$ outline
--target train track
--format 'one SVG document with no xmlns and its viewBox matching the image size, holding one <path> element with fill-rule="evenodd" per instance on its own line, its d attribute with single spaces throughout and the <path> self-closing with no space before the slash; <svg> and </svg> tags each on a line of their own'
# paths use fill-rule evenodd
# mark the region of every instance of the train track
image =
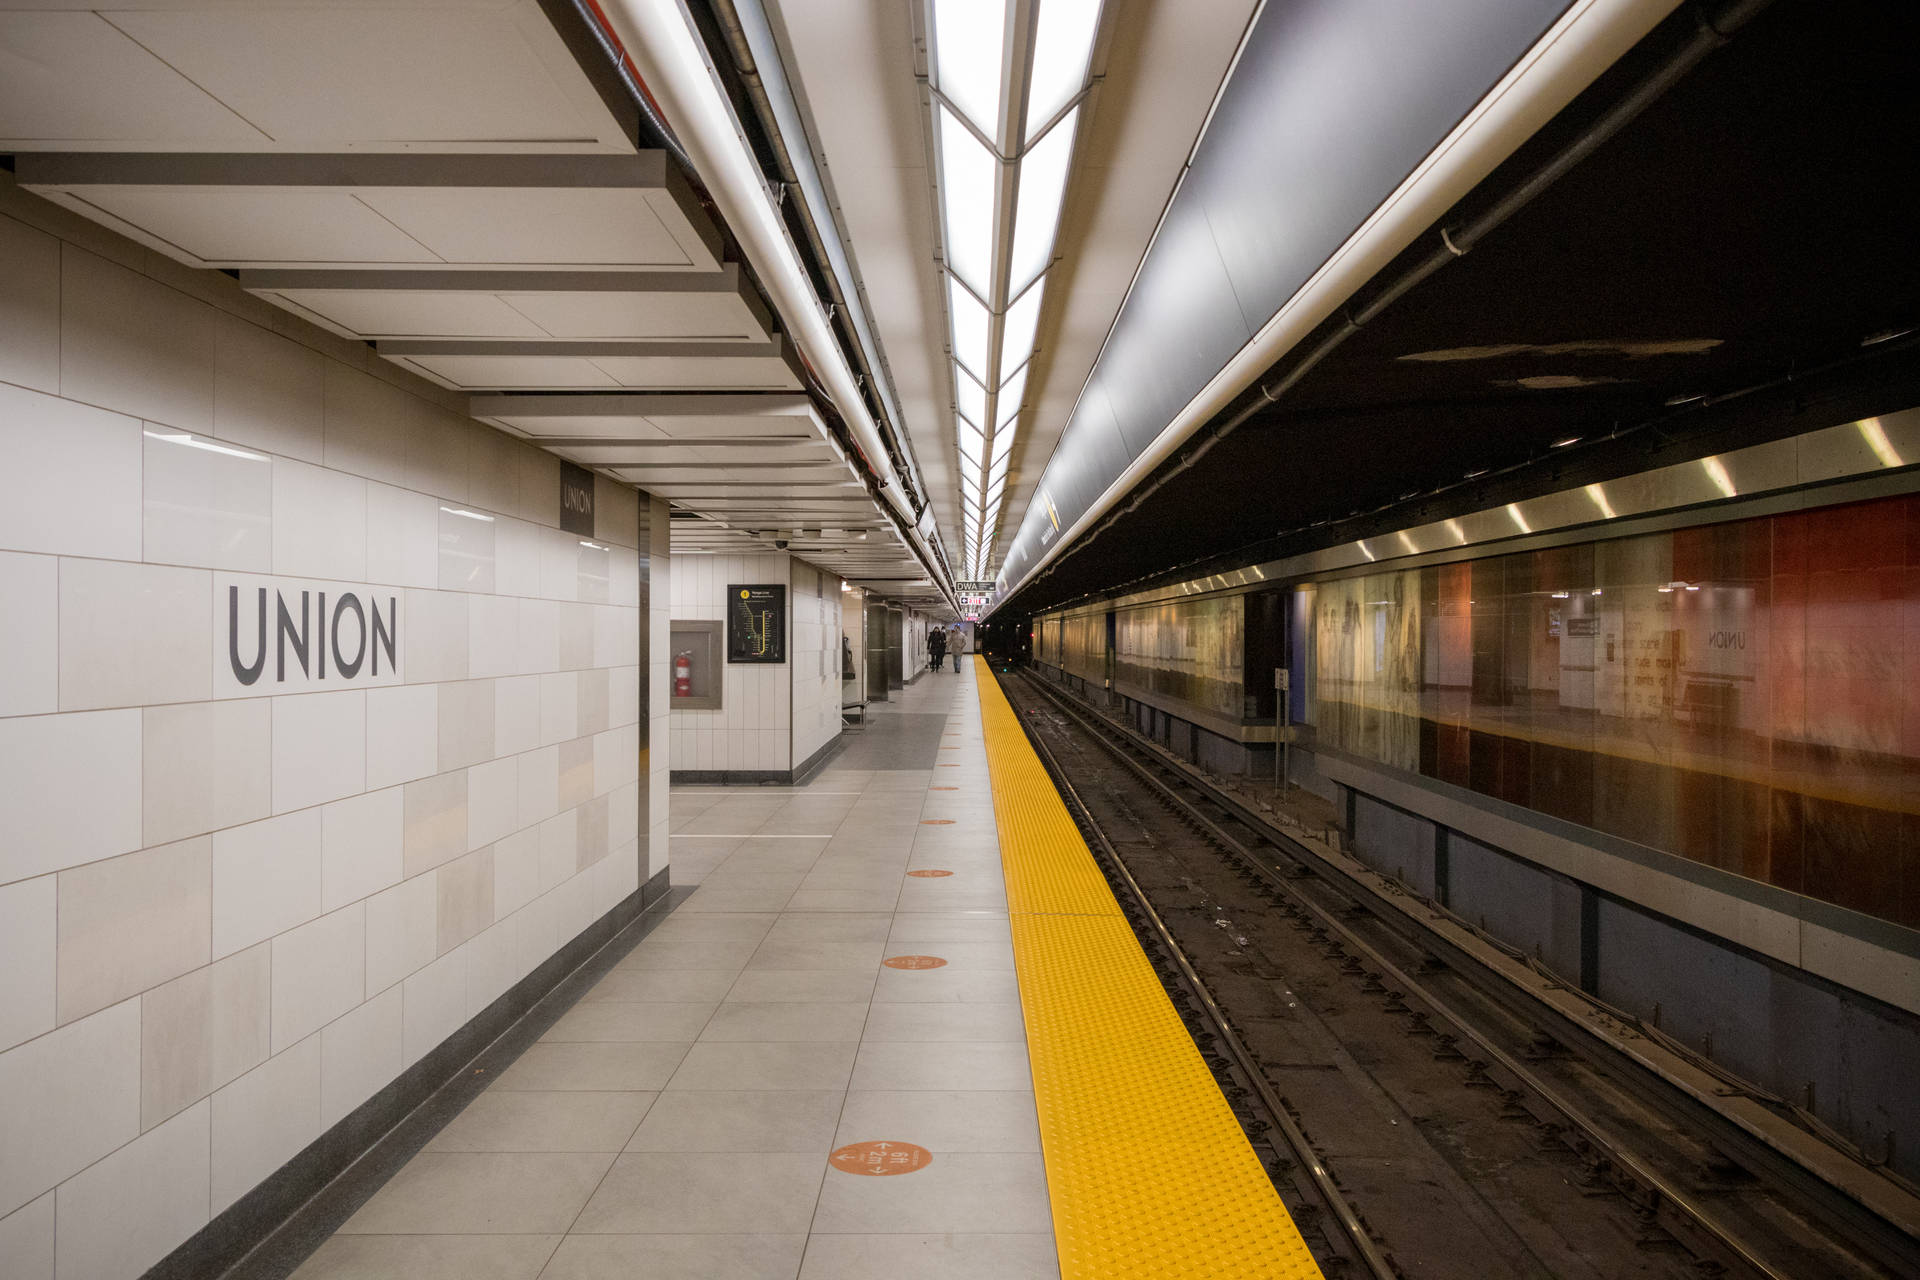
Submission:
<svg viewBox="0 0 1920 1280">
<path fill-rule="evenodd" d="M 1594 1051 L 1574 1029 L 1498 989 L 1504 978 L 1470 971 L 1444 942 L 1370 908 L 1366 892 L 1158 748 L 1031 676 L 1001 682 L 1248 1129 L 1330 1274 L 1482 1277 L 1517 1275 L 1822 1277 L 1920 1275 L 1920 1243 L 1891 1224 L 1864 1218 L 1859 1206 L 1731 1134 L 1703 1130 L 1695 1108 L 1641 1068 Z"/>
</svg>

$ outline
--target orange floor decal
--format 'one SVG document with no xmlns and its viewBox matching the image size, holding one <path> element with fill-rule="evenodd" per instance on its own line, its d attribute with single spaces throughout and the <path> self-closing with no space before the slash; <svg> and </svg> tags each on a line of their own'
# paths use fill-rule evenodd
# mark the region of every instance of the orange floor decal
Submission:
<svg viewBox="0 0 1920 1280">
<path fill-rule="evenodd" d="M 948 961 L 941 957 L 925 955 L 903 955 L 886 958 L 883 963 L 886 967 L 902 970 L 921 970 L 932 969 L 946 966 Z"/>
<path fill-rule="evenodd" d="M 867 1141 L 840 1147 L 831 1154 L 832 1166 L 844 1172 L 866 1176 L 889 1176 L 916 1172 L 932 1162 L 932 1152 L 916 1144 L 894 1141 Z"/>
</svg>

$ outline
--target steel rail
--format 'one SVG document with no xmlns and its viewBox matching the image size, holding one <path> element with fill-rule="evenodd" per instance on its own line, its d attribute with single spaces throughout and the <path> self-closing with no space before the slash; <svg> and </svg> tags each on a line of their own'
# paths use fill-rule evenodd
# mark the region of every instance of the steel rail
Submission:
<svg viewBox="0 0 1920 1280">
<path fill-rule="evenodd" d="M 1234 1029 L 1211 992 L 1135 878 L 1047 744 L 1023 722 L 1021 728 L 1085 834 L 1091 837 L 1110 881 L 1117 881 L 1178 971 L 1179 977 L 1257 1100 L 1263 1119 L 1285 1139 L 1295 1169 L 1305 1174 L 1305 1188 L 1339 1227 L 1348 1258 L 1359 1263 L 1375 1280 L 1401 1280 L 1403 1273 L 1387 1258 L 1313 1146 Z"/>
<path fill-rule="evenodd" d="M 1395 983 L 1402 998 L 1412 996 L 1447 1023 L 1479 1053 L 1557 1114 L 1604 1158 L 1653 1198 L 1646 1207 L 1667 1220 L 1677 1237 L 1719 1261 L 1768 1280 L 1792 1280 L 1752 1251 L 1730 1224 L 1631 1150 L 1578 1105 L 1479 1031 L 1469 1017 L 1400 968 L 1336 914 L 1311 899 L 1125 750 L 1126 741 L 1030 674 L 1023 679 L 1083 729 L 1165 803 L 1206 835 L 1209 840 L 1312 918 L 1316 927 L 1334 936 L 1376 969 L 1376 976 Z M 1284 856 L 1291 856 L 1282 836 L 1248 825 Z M 1182 780 L 1198 791 L 1199 782 Z"/>
</svg>

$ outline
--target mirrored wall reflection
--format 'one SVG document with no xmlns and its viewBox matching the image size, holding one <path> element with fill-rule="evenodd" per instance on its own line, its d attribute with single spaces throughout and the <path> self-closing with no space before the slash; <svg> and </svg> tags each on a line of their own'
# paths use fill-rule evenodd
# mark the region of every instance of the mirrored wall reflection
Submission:
<svg viewBox="0 0 1920 1280">
<path fill-rule="evenodd" d="M 1242 715 L 1242 692 L 1245 651 L 1243 602 L 1234 596 L 1170 601 L 1114 612 L 1114 687 L 1122 692 L 1158 695 L 1233 719 Z M 1104 619 L 1082 627 L 1069 618 L 1062 632 L 1064 666 L 1078 674 L 1102 671 L 1105 650 Z"/>
<path fill-rule="evenodd" d="M 1908 497 L 1314 584 L 1311 590 L 1312 713 L 1319 743 L 1905 925 L 1920 925 L 1920 498 Z"/>
</svg>

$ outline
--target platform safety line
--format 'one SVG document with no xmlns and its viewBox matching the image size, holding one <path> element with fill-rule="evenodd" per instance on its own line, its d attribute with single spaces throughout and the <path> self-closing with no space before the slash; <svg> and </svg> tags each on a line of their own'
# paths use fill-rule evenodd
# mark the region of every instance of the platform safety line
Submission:
<svg viewBox="0 0 1920 1280">
<path fill-rule="evenodd" d="M 1010 914 L 1016 966 L 1062 1280 L 1199 1277 L 1233 1280 L 1317 1280 L 1321 1273 L 1194 1044 L 986 661 L 974 659 Z"/>
</svg>

